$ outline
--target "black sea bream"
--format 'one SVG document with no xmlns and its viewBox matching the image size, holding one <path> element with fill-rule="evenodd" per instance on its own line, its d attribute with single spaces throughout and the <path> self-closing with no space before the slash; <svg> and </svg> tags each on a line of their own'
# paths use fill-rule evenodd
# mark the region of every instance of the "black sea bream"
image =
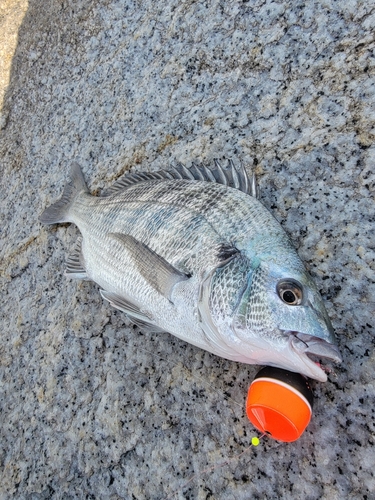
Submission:
<svg viewBox="0 0 375 500">
<path fill-rule="evenodd" d="M 166 331 L 190 343 L 225 358 L 245 363 L 271 365 L 297 372 L 324 382 L 328 378 L 314 357 L 340 361 L 332 326 L 319 293 L 283 229 L 256 197 L 257 191 L 254 178 L 250 181 L 244 168 L 236 169 L 231 161 L 225 170 L 216 161 L 213 169 L 194 165 L 190 170 L 181 165 L 160 172 L 129 174 L 114 184 L 105 197 L 95 197 L 89 194 L 79 166 L 75 163 L 61 199 L 45 210 L 40 219 L 44 223 L 72 222 L 77 225 L 82 235 L 67 262 L 67 274 L 72 277 L 91 279 L 100 286 L 102 296 L 141 327 L 155 332 Z"/>
</svg>

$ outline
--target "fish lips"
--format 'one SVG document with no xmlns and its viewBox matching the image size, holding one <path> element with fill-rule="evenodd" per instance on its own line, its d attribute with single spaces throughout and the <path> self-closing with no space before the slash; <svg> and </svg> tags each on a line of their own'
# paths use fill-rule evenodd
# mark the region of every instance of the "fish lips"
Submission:
<svg viewBox="0 0 375 500">
<path fill-rule="evenodd" d="M 325 340 L 318 337 L 297 332 L 290 331 L 284 333 L 289 333 L 290 343 L 291 347 L 305 365 L 310 377 L 322 381 L 327 381 L 327 376 L 326 374 L 318 362 L 319 359 L 326 360 L 337 363 L 343 361 L 338 348 L 335 344 L 330 343 Z"/>
</svg>

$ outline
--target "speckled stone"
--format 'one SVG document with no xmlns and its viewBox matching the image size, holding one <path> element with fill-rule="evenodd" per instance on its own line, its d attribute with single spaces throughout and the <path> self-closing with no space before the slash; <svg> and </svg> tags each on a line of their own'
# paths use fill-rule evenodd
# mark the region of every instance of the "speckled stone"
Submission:
<svg viewBox="0 0 375 500">
<path fill-rule="evenodd" d="M 375 377 L 374 330 L 375 295 L 374 194 L 375 134 L 374 5 L 367 1 L 189 1 L 63 0 L 31 0 L 20 30 L 0 122 L 1 202 L 1 269 L 2 315 L 0 343 L 0 499 L 228 499 L 370 499 L 375 497 Z M 338 336 L 344 360 L 324 383 L 312 383 L 316 397 L 312 422 L 298 442 L 286 444 L 263 438 L 259 447 L 250 447 L 251 437 L 257 435 L 244 414 L 245 395 L 258 368 L 223 360 L 165 334 L 143 334 L 101 299 L 96 285 L 64 278 L 64 260 L 79 234 L 74 226 L 41 227 L 37 216 L 61 194 L 69 164 L 76 159 L 82 166 L 91 190 L 99 193 L 127 170 L 154 170 L 180 161 L 189 166 L 194 160 L 209 163 L 215 158 L 231 158 L 255 169 L 260 183 L 262 200 L 289 233 L 320 288 Z"/>
</svg>

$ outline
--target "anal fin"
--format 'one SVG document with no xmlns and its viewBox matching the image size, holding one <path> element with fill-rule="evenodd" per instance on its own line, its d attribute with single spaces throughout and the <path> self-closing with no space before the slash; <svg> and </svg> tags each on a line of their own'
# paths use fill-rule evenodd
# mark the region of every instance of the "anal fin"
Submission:
<svg viewBox="0 0 375 500">
<path fill-rule="evenodd" d="M 82 240 L 83 240 L 82 236 L 79 236 L 76 243 L 75 247 L 71 253 L 68 257 L 66 263 L 66 269 L 65 273 L 68 277 L 87 280 L 91 279 L 87 275 L 86 271 L 83 257 L 82 252 Z"/>
</svg>

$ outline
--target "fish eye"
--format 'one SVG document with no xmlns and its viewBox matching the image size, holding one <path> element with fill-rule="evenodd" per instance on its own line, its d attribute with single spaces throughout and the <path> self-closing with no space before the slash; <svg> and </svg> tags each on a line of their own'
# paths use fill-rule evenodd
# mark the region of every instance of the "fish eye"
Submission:
<svg viewBox="0 0 375 500">
<path fill-rule="evenodd" d="M 299 283 L 293 280 L 283 280 L 277 284 L 277 292 L 282 301 L 288 305 L 301 305 L 303 296 L 302 287 Z"/>
</svg>

